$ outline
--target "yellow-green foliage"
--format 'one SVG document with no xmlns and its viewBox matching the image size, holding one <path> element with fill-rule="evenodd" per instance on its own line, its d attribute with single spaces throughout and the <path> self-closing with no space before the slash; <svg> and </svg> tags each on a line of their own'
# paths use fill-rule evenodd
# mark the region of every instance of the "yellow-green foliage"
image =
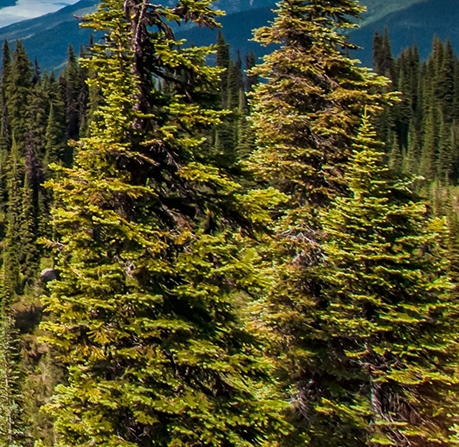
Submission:
<svg viewBox="0 0 459 447">
<path fill-rule="evenodd" d="M 455 426 L 457 404 L 455 400 L 459 384 L 456 375 L 458 355 L 457 330 L 458 306 L 448 276 L 449 265 L 442 247 L 446 229 L 443 220 L 428 221 L 426 205 L 413 199 L 410 182 L 391 178 L 376 143 L 376 136 L 366 118 L 355 143 L 344 178 L 349 188 L 349 197 L 337 197 L 317 216 L 321 229 L 314 244 L 303 242 L 303 254 L 277 273 L 278 282 L 263 303 L 265 324 L 278 335 L 277 345 L 283 347 L 278 364 L 280 373 L 291 386 L 290 391 L 293 405 L 300 416 L 298 426 L 305 434 L 311 447 L 404 445 L 443 446 L 456 445 L 458 441 Z"/>
<path fill-rule="evenodd" d="M 59 386 L 47 410 L 54 417 L 59 446 L 221 446 L 256 446 L 288 428 L 279 415 L 285 404 L 267 391 L 269 363 L 263 360 L 254 339 L 245 330 L 238 317 L 237 302 L 257 284 L 257 274 L 252 266 L 253 250 L 247 248 L 239 222 L 249 225 L 240 215 L 239 187 L 217 168 L 201 160 L 202 130 L 219 122 L 219 113 L 203 105 L 207 95 L 217 85 L 219 71 L 204 64 L 209 48 L 180 48 L 166 20 L 192 20 L 203 25 L 213 25 L 217 12 L 210 8 L 210 1 L 188 1 L 173 8 L 116 0 L 105 0 L 87 20 L 91 27 L 107 32 L 106 43 L 96 45 L 84 63 L 96 74 L 89 83 L 99 89 L 103 103 L 95 113 L 88 135 L 77 146 L 73 169 L 60 168 L 58 178 L 49 182 L 58 203 L 53 220 L 59 239 L 59 260 L 60 280 L 53 285 L 51 296 L 44 299 L 52 318 L 44 325 L 49 332 L 48 340 L 66 368 L 68 382 Z"/>
<path fill-rule="evenodd" d="M 256 136 L 257 149 L 251 159 L 251 168 L 261 179 L 272 182 L 283 191 L 291 194 L 295 204 L 320 206 L 345 189 L 342 179 L 343 165 L 350 153 L 350 145 L 359 125 L 360 117 L 365 107 L 370 111 L 376 111 L 390 99 L 391 95 L 382 95 L 381 89 L 388 84 L 386 79 L 375 75 L 359 65 L 358 61 L 347 56 L 344 52 L 354 49 L 343 30 L 356 26 L 350 21 L 360 15 L 362 9 L 356 1 L 316 1 L 286 0 L 280 2 L 276 17 L 272 25 L 255 30 L 255 40 L 264 45 L 280 44 L 280 48 L 266 56 L 263 63 L 251 71 L 266 81 L 257 86 L 251 97 L 252 113 L 251 120 Z"/>
</svg>

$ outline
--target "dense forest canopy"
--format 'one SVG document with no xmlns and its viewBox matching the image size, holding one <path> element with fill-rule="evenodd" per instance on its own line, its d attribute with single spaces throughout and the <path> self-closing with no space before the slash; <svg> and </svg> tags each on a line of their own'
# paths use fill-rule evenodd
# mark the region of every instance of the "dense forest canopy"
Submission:
<svg viewBox="0 0 459 447">
<path fill-rule="evenodd" d="M 82 24 L 104 36 L 76 54 L 70 47 L 66 68 L 58 74 L 41 71 L 38 61 L 30 61 L 21 42 L 4 43 L 0 87 L 0 445 L 28 447 L 144 447 L 222 447 L 289 446 L 332 447 L 449 447 L 458 444 L 458 334 L 459 222 L 457 192 L 459 176 L 459 59 L 449 42 L 435 38 L 429 60 L 421 60 L 415 45 L 394 59 L 388 30 L 374 37 L 374 71 L 363 67 L 352 56 L 355 46 L 347 35 L 364 10 L 355 0 L 280 0 L 272 23 L 255 31 L 254 40 L 270 50 L 259 65 L 253 53 L 233 58 L 222 29 L 213 47 L 187 46 L 173 34 L 176 22 L 215 29 L 221 12 L 208 0 L 181 0 L 161 6 L 141 0 L 102 0 L 96 11 L 83 18 Z"/>
</svg>

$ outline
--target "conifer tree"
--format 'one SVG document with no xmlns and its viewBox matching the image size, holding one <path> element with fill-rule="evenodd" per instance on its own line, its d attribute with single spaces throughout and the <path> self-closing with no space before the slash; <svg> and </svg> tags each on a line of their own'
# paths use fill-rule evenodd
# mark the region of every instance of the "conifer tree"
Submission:
<svg viewBox="0 0 459 447">
<path fill-rule="evenodd" d="M 383 155 L 375 141 L 376 135 L 365 118 L 345 175 L 351 196 L 334 198 L 329 210 L 322 210 L 319 220 L 322 228 L 319 247 L 303 246 L 307 253 L 289 266 L 288 282 L 279 282 L 268 298 L 260 304 L 269 327 L 287 345 L 278 364 L 283 378 L 294 372 L 297 385 L 291 390 L 293 404 L 308 438 L 306 445 L 313 447 L 445 446 L 457 444 L 455 391 L 459 384 L 454 373 L 457 364 L 458 348 L 456 332 L 459 305 L 451 296 L 447 262 L 438 233 L 445 232 L 443 222 L 428 221 L 426 206 L 412 198 L 409 181 L 389 178 L 388 169 L 382 165 Z M 286 277 L 286 273 L 279 271 L 279 276 Z"/>
<path fill-rule="evenodd" d="M 420 133 L 415 127 L 411 121 L 409 130 L 408 141 L 408 146 L 407 151 L 405 159 L 404 170 L 405 173 L 413 175 L 419 174 L 419 169 L 421 149 L 420 144 Z"/>
<path fill-rule="evenodd" d="M 36 199 L 34 196 L 34 190 L 33 185 L 26 173 L 23 185 L 22 196 L 22 208 L 20 216 L 20 228 L 19 239 L 20 243 L 18 256 L 23 280 L 26 285 L 32 285 L 37 278 L 39 270 L 39 252 L 37 242 L 36 207 Z"/>
<path fill-rule="evenodd" d="M 9 87 L 11 80 L 11 60 L 9 46 L 6 40 L 3 45 L 2 58 L 2 72 L 0 90 L 1 111 L 0 134 L 0 218 L 0 235 L 4 236 L 4 230 L 6 215 L 6 202 L 7 198 L 6 193 L 6 164 L 11 147 L 11 131 L 8 113 L 8 103 Z"/>
<path fill-rule="evenodd" d="M 334 419 L 350 422 L 369 421 L 369 434 L 359 438 L 371 445 L 449 445 L 457 441 L 454 425 L 455 405 L 450 393 L 459 385 L 453 374 L 457 360 L 458 348 L 455 333 L 458 315 L 458 303 L 451 300 L 447 274 L 448 268 L 440 243 L 441 226 L 426 225 L 426 209 L 424 204 L 414 202 L 407 192 L 409 185 L 399 180 L 389 181 L 385 170 L 381 168 L 381 153 L 373 149 L 375 135 L 365 121 L 347 175 L 353 197 L 335 200 L 331 211 L 323 214 L 323 231 L 328 240 L 322 246 L 324 260 L 313 272 L 321 286 L 322 310 L 315 315 L 322 331 L 330 337 L 327 343 L 331 359 L 337 359 L 337 365 L 322 365 L 310 375 L 317 377 L 326 372 L 337 379 L 326 378 L 325 383 L 330 383 L 329 394 L 322 388 L 319 405 L 329 409 Z M 353 381 L 365 376 L 364 382 L 359 385 Z M 316 352 L 320 353 L 323 348 L 317 347 Z M 341 376 L 340 371 L 351 373 Z"/>
<path fill-rule="evenodd" d="M 14 320 L 11 314 L 11 303 L 9 303 L 7 295 L 2 292 L 2 304 L 0 314 L 0 426 L 0 441 L 1 445 L 11 447 L 21 447 L 26 445 L 25 438 L 25 425 L 22 417 L 23 409 L 23 398 L 20 383 L 20 367 L 21 363 L 18 331 L 14 328 Z"/>
<path fill-rule="evenodd" d="M 448 204 L 448 209 L 446 215 L 448 227 L 447 240 L 445 245 L 448 251 L 449 273 L 454 287 L 452 293 L 452 298 L 456 300 L 458 298 L 459 286 L 459 217 L 452 198 L 450 194 L 448 194 L 447 202 Z"/>
<path fill-rule="evenodd" d="M 400 146 L 398 137 L 397 133 L 393 132 L 392 135 L 392 140 L 389 147 L 389 161 L 388 159 L 389 168 L 395 173 L 399 174 L 402 172 L 404 164 L 404 155 Z"/>
<path fill-rule="evenodd" d="M 62 107 L 58 104 L 51 103 L 45 134 L 46 143 L 45 148 L 45 154 L 43 163 L 46 171 L 50 163 L 55 163 L 59 164 L 63 162 L 66 145 L 66 137 L 65 126 L 63 126 L 63 120 Z"/>
<path fill-rule="evenodd" d="M 7 183 L 9 201 L 8 201 L 6 221 L 6 232 L 3 242 L 2 279 L 0 313 L 0 395 L 2 402 L 0 410 L 0 442 L 7 446 L 21 446 L 24 435 L 24 427 L 22 419 L 21 385 L 20 368 L 21 364 L 19 338 L 16 330 L 12 306 L 16 303 L 22 288 L 20 273 L 19 256 L 20 242 L 19 244 L 21 203 L 20 178 L 21 173 L 19 152 L 14 137 L 8 162 Z"/>
<path fill-rule="evenodd" d="M 455 120 L 459 119 L 459 99 L 457 93 L 458 91 L 459 93 L 459 61 L 456 55 L 455 54 L 454 63 L 454 85 L 453 106 L 453 120 Z"/>
<path fill-rule="evenodd" d="M 391 114 L 393 118 L 395 131 L 399 142 L 400 148 L 407 149 L 409 126 L 410 123 L 413 119 L 411 76 L 409 64 L 409 53 L 405 56 L 402 54 L 398 61 L 397 67 L 398 71 L 397 88 L 400 92 L 400 102 L 394 106 Z"/>
<path fill-rule="evenodd" d="M 264 45 L 281 44 L 280 48 L 264 58 L 264 62 L 251 71 L 267 81 L 257 86 L 252 96 L 252 121 L 259 149 L 253 154 L 253 169 L 263 180 L 272 181 L 283 191 L 291 193 L 296 203 L 307 203 L 320 206 L 342 190 L 342 166 L 348 157 L 350 144 L 359 124 L 359 116 L 366 105 L 372 110 L 377 109 L 384 102 L 381 88 L 387 85 L 387 81 L 358 66 L 358 62 L 345 55 L 346 51 L 355 48 L 343 31 L 354 27 L 353 21 L 363 10 L 356 1 L 341 0 L 329 1 L 284 0 L 280 2 L 277 16 L 271 26 L 261 28 L 255 32 L 255 40 Z"/>
<path fill-rule="evenodd" d="M 21 186 L 23 174 L 19 149 L 14 138 L 7 165 L 7 193 L 8 199 L 6 221 L 6 233 L 3 242 L 4 247 L 3 256 L 3 293 L 9 296 L 20 293 L 21 287 L 19 259 L 20 243 L 20 217 L 22 209 L 22 201 Z"/>
<path fill-rule="evenodd" d="M 450 41 L 448 39 L 443 49 L 443 57 L 441 65 L 438 71 L 438 78 L 436 82 L 435 96 L 441 108 L 443 119 L 446 123 L 450 124 L 453 119 L 453 114 L 454 102 L 453 98 L 454 92 L 454 60 L 453 49 Z"/>
<path fill-rule="evenodd" d="M 252 92 L 254 88 L 258 83 L 259 82 L 258 77 L 256 74 L 251 74 L 253 73 L 252 68 L 254 68 L 256 64 L 256 59 L 255 55 L 253 51 L 251 51 L 246 57 L 246 73 L 247 71 L 246 80 L 246 86 L 245 88 L 246 92 Z"/>
<path fill-rule="evenodd" d="M 437 164 L 439 149 L 439 115 L 437 107 L 433 103 L 426 112 L 426 117 L 424 130 L 425 136 L 422 150 L 420 168 L 420 172 L 428 181 L 436 179 L 437 169 Z"/>
<path fill-rule="evenodd" d="M 231 59 L 230 60 L 230 55 L 229 46 L 226 41 L 222 32 L 220 30 L 218 33 L 216 48 L 217 48 L 216 55 L 216 66 L 222 69 L 220 76 L 221 79 L 220 83 L 220 87 L 222 107 L 226 107 L 228 96 L 228 71 Z"/>
<path fill-rule="evenodd" d="M 58 80 L 61 85 L 63 99 L 64 97 L 66 123 L 67 125 L 67 135 L 69 139 L 77 139 L 79 132 L 79 121 L 78 100 L 80 80 L 79 79 L 79 69 L 74 50 L 72 46 L 70 46 L 68 52 L 68 56 L 66 68 Z"/>
<path fill-rule="evenodd" d="M 51 175 L 49 168 L 49 164 L 53 163 L 62 164 L 66 159 L 66 155 L 69 150 L 67 146 L 68 144 L 68 132 L 65 115 L 65 103 L 60 90 L 60 86 L 53 73 L 44 79 L 44 88 L 47 93 L 49 104 L 45 132 L 44 131 L 45 141 L 44 152 L 42 158 L 43 167 L 47 177 Z"/>
<path fill-rule="evenodd" d="M 230 61 L 228 69 L 228 77 L 227 92 L 228 98 L 226 107 L 230 110 L 237 110 L 240 104 L 240 92 L 244 89 L 243 84 L 242 63 L 239 52 L 235 61 Z"/>
<path fill-rule="evenodd" d="M 451 129 L 451 148 L 452 168 L 451 182 L 456 185 L 459 177 L 459 128 L 457 123 L 455 119 L 452 124 Z"/>
<path fill-rule="evenodd" d="M 391 47 L 388 28 L 385 26 L 383 34 L 381 37 L 376 31 L 374 38 L 373 45 L 373 56 L 374 68 L 377 73 L 385 76 L 389 78 L 392 82 L 396 83 L 396 77 L 395 66 L 393 57 Z"/>
<path fill-rule="evenodd" d="M 452 176 L 453 172 L 453 162 L 452 139 L 453 137 L 451 128 L 451 124 L 445 119 L 442 113 L 442 118 L 440 123 L 439 146 L 439 151 L 437 165 L 437 177 L 440 182 L 444 185 L 448 185 Z"/>
<path fill-rule="evenodd" d="M 7 97 L 9 122 L 21 152 L 24 148 L 25 138 L 29 123 L 25 107 L 30 101 L 32 89 L 32 74 L 31 63 L 27 56 L 23 44 L 17 40 L 15 50 L 13 54 L 11 79 L 10 90 Z"/>
<path fill-rule="evenodd" d="M 400 91 L 401 102 L 385 110 L 377 120 L 377 133 L 388 149 L 389 163 L 393 165 L 398 163 L 391 161 L 390 148 L 392 147 L 393 131 L 397 136 L 400 147 L 404 155 L 404 170 L 416 175 L 420 174 L 425 178 L 425 182 L 417 182 L 418 191 L 430 195 L 429 191 L 437 190 L 435 185 L 431 188 L 430 182 L 441 183 L 440 189 L 451 183 L 455 183 L 458 177 L 457 160 L 457 140 L 456 135 L 458 102 L 456 95 L 458 83 L 457 74 L 457 58 L 449 41 L 444 44 L 440 39 L 434 37 L 431 54 L 426 62 L 420 63 L 418 49 L 416 45 L 403 51 L 395 62 L 395 71 L 397 75 L 396 86 Z M 382 37 L 375 35 L 375 59 L 381 54 Z"/>
<path fill-rule="evenodd" d="M 5 101 L 8 101 L 10 99 L 12 84 L 12 70 L 11 51 L 7 40 L 5 40 L 3 44 L 2 51 L 2 61 L 1 82 L 1 86 Z M 5 107 L 5 102 L 1 105 Z"/>
<path fill-rule="evenodd" d="M 58 206 L 53 218 L 60 248 L 58 265 L 62 280 L 54 283 L 51 296 L 45 300 L 53 319 L 47 324 L 49 339 L 65 366 L 68 374 L 67 384 L 59 386 L 49 410 L 54 418 L 59 446 L 86 446 L 91 444 L 117 447 L 152 446 L 255 446 L 267 441 L 269 431 L 282 430 L 279 412 L 284 405 L 270 396 L 262 382 L 266 379 L 266 366 L 251 338 L 238 321 L 237 305 L 257 282 L 251 263 L 252 251 L 243 244 L 245 238 L 239 224 L 249 225 L 238 209 L 238 186 L 202 157 L 203 131 L 219 122 L 219 113 L 205 106 L 217 84 L 219 70 L 204 65 L 209 48 L 180 48 L 166 20 L 193 20 L 202 25 L 215 26 L 216 11 L 210 8 L 211 1 L 186 1 L 172 8 L 133 1 L 105 0 L 87 19 L 88 25 L 106 32 L 105 43 L 96 43 L 84 64 L 95 72 L 91 81 L 104 99 L 91 124 L 88 137 L 80 140 L 73 169 L 60 168 L 60 178 L 50 181 Z"/>
<path fill-rule="evenodd" d="M 38 61 L 37 57 L 36 56 L 34 60 L 33 67 L 32 84 L 33 86 L 40 82 L 41 78 L 41 72 Z"/>
<path fill-rule="evenodd" d="M 445 398 L 448 415 L 455 409 L 446 389 L 457 384 L 451 376 L 456 358 L 454 332 L 455 304 L 448 310 L 448 280 L 440 274 L 445 273 L 433 232 L 426 229 L 426 208 L 409 197 L 407 183 L 386 181 L 380 154 L 364 148 L 374 136 L 367 123 L 357 139 L 363 160 L 355 156 L 347 163 L 366 104 L 374 111 L 391 95 L 381 93 L 389 84 L 359 68 L 341 49 L 353 48 L 341 31 L 362 11 L 355 1 L 285 1 L 280 2 L 274 23 L 255 32 L 256 40 L 264 44 L 280 44 L 280 49 L 267 56 L 263 64 L 252 71 L 265 78 L 252 95 L 252 119 L 258 147 L 250 161 L 251 167 L 260 179 L 275 185 L 290 198 L 287 209 L 276 222 L 276 230 L 270 247 L 269 270 L 273 272 L 273 288 L 254 306 L 270 339 L 283 389 L 291 400 L 293 408 L 290 414 L 304 440 L 294 440 L 293 445 L 360 447 L 387 445 L 447 445 L 454 440 L 453 420 L 444 421 L 441 404 Z M 439 350 L 445 361 L 435 369 L 436 338 L 440 339 Z M 437 314 L 442 321 L 450 319 L 452 325 L 435 326 Z M 405 340 L 413 347 L 413 355 L 404 352 Z M 335 210 L 326 212 L 331 201 Z"/>
</svg>

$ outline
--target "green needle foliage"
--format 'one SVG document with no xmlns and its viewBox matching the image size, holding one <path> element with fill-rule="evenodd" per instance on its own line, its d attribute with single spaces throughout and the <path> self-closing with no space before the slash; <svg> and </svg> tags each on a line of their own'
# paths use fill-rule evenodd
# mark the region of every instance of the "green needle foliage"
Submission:
<svg viewBox="0 0 459 447">
<path fill-rule="evenodd" d="M 20 447 L 27 445 L 25 439 L 25 424 L 23 420 L 23 411 L 24 405 L 21 387 L 20 366 L 21 364 L 20 351 L 18 344 L 19 337 L 17 332 L 14 327 L 14 322 L 10 316 L 11 313 L 10 304 L 2 304 L 0 320 L 0 423 L 0 439 L 1 445 L 11 447 Z M 9 297 L 3 296 L 3 300 L 7 300 Z"/>
<path fill-rule="evenodd" d="M 343 166 L 350 152 L 350 146 L 359 126 L 361 113 L 366 106 L 370 112 L 376 110 L 391 96 L 381 94 L 382 88 L 387 85 L 387 79 L 374 75 L 356 61 L 345 54 L 356 47 L 348 41 L 346 30 L 355 27 L 354 22 L 364 9 L 355 0 L 282 0 L 278 5 L 277 16 L 271 25 L 255 31 L 255 40 L 264 45 L 277 44 L 281 47 L 265 57 L 264 62 L 252 70 L 252 74 L 256 74 L 267 81 L 258 85 L 252 95 L 252 123 L 257 139 L 258 150 L 253 154 L 251 167 L 262 179 L 274 183 L 284 192 L 291 194 L 294 205 L 307 203 L 314 208 L 324 205 L 345 187 L 342 177 Z"/>
<path fill-rule="evenodd" d="M 58 386 L 52 403 L 46 408 L 54 418 L 59 447 L 93 446 L 118 447 L 149 446 L 237 446 L 274 445 L 267 435 L 287 429 L 279 416 L 284 404 L 274 398 L 266 384 L 269 364 L 261 358 L 256 341 L 245 330 L 238 317 L 240 303 L 255 289 L 258 279 L 251 262 L 255 255 L 245 242 L 249 223 L 240 215 L 238 199 L 239 186 L 212 165 L 207 164 L 200 154 L 204 132 L 219 122 L 220 113 L 208 108 L 219 80 L 219 70 L 204 65 L 209 48 L 184 48 L 175 39 L 167 21 L 192 21 L 204 26 L 215 26 L 216 11 L 210 8 L 211 0 L 184 1 L 171 8 L 137 1 L 106 0 L 87 18 L 88 26 L 106 33 L 104 43 L 96 43 L 84 64 L 93 74 L 90 84 L 100 92 L 101 104 L 93 116 L 88 135 L 76 147 L 74 168 L 56 167 L 60 175 L 49 183 L 58 204 L 53 217 L 58 240 L 60 280 L 54 283 L 51 296 L 44 299 L 50 315 L 48 338 L 67 370 L 67 384 Z"/>
<path fill-rule="evenodd" d="M 303 260 L 290 264 L 289 281 L 282 291 L 278 287 L 263 306 L 271 311 L 264 316 L 288 346 L 280 362 L 285 377 L 294 376 L 295 382 L 291 389 L 295 409 L 301 418 L 304 430 L 309 438 L 307 445 L 316 447 L 437 446 L 451 446 L 459 443 L 456 430 L 458 381 L 456 376 L 458 355 L 457 331 L 458 309 L 447 274 L 449 267 L 439 236 L 444 230 L 444 221 L 429 221 L 426 206 L 412 198 L 409 182 L 391 178 L 382 163 L 384 155 L 375 142 L 375 133 L 365 118 L 351 156 L 345 177 L 351 196 L 335 198 L 328 211 L 322 211 L 319 218 L 322 228 L 319 248 L 310 249 L 310 265 L 306 269 Z"/>
</svg>

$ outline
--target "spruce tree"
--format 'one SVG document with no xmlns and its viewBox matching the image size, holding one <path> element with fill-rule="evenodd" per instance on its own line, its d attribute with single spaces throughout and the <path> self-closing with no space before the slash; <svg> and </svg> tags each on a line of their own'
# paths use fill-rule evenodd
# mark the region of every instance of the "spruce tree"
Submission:
<svg viewBox="0 0 459 447">
<path fill-rule="evenodd" d="M 401 149 L 407 149 L 409 126 L 410 123 L 413 118 L 412 99 L 411 76 L 409 64 L 409 53 L 405 57 L 403 53 L 397 62 L 398 71 L 397 88 L 400 92 L 400 97 L 401 101 L 393 107 L 392 115 L 394 119 L 394 129 Z"/>
<path fill-rule="evenodd" d="M 387 85 L 387 81 L 370 73 L 367 69 L 358 66 L 358 61 L 349 58 L 345 53 L 356 48 L 349 40 L 344 31 L 355 26 L 353 22 L 363 10 L 356 1 L 341 0 L 325 1 L 284 0 L 280 2 L 276 17 L 271 26 L 261 28 L 255 32 L 255 40 L 264 45 L 280 44 L 280 48 L 265 57 L 264 62 L 252 70 L 252 74 L 256 74 L 267 81 L 258 85 L 252 95 L 252 123 L 257 139 L 258 150 L 253 153 L 253 169 L 262 179 L 275 184 L 283 191 L 291 194 L 295 203 L 308 203 L 314 207 L 322 205 L 339 192 L 343 192 L 342 177 L 342 167 L 349 154 L 350 143 L 359 125 L 359 117 L 364 107 L 375 110 L 385 102 L 380 88 Z"/>
<path fill-rule="evenodd" d="M 11 447 L 21 447 L 28 444 L 25 441 L 25 425 L 23 419 L 23 398 L 21 386 L 21 372 L 20 374 L 21 361 L 18 331 L 15 328 L 15 323 L 11 313 L 11 304 L 8 299 L 8 296 L 2 293 L 2 303 L 0 313 L 0 421 L 0 441 L 1 445 Z"/>
<path fill-rule="evenodd" d="M 251 51 L 246 57 L 246 72 L 247 72 L 245 85 L 246 84 L 245 88 L 246 92 L 252 92 L 254 88 L 259 82 L 258 76 L 254 74 L 250 74 L 252 73 L 252 68 L 254 68 L 256 64 L 256 59 L 255 55 L 253 51 Z"/>
<path fill-rule="evenodd" d="M 326 240 L 322 247 L 324 258 L 313 274 L 321 285 L 322 308 L 314 317 L 329 338 L 327 343 L 331 359 L 336 359 L 336 365 L 320 365 L 313 375 L 320 374 L 320 370 L 335 376 L 336 380 L 328 378 L 330 402 L 326 402 L 326 390 L 320 397 L 321 402 L 339 421 L 370 421 L 362 438 L 371 445 L 397 445 L 448 446 L 458 442 L 454 424 L 457 411 L 452 392 L 458 385 L 453 372 L 457 363 L 458 347 L 455 335 L 458 315 L 458 303 L 451 299 L 448 266 L 441 245 L 441 233 L 446 231 L 442 222 L 426 222 L 427 209 L 422 202 L 416 202 L 410 193 L 410 184 L 399 179 L 389 180 L 387 170 L 381 167 L 382 154 L 375 147 L 375 135 L 368 123 L 364 123 L 346 176 L 352 194 L 350 198 L 336 199 L 330 211 L 323 214 L 323 230 Z M 366 378 L 357 386 L 360 377 Z"/>
<path fill-rule="evenodd" d="M 453 105 L 453 117 L 454 121 L 459 119 L 459 98 L 457 93 L 459 92 L 459 61 L 457 57 L 458 56 L 455 56 L 454 61 L 454 84 Z"/>
<path fill-rule="evenodd" d="M 9 201 L 7 206 L 6 227 L 6 232 L 3 242 L 2 279 L 1 290 L 0 317 L 0 395 L 2 402 L 0 410 L 0 442 L 6 446 L 21 446 L 24 438 L 24 426 L 22 418 L 23 406 L 21 391 L 21 363 L 20 346 L 18 332 L 15 328 L 15 320 L 12 308 L 18 302 L 18 296 L 22 290 L 22 284 L 19 265 L 21 197 L 21 172 L 19 152 L 14 137 L 8 163 L 7 184 Z"/>
<path fill-rule="evenodd" d="M 67 135 L 69 139 L 77 139 L 79 134 L 79 121 L 78 100 L 80 83 L 79 74 L 79 69 L 75 53 L 73 48 L 71 45 L 68 50 L 68 55 L 67 64 L 59 79 L 62 91 L 62 96 L 64 100 L 65 108 L 65 114 L 67 129 Z"/>
<path fill-rule="evenodd" d="M 65 126 L 63 126 L 63 118 L 62 107 L 58 104 L 51 103 L 45 134 L 46 143 L 45 148 L 45 154 L 43 163 L 46 171 L 48 171 L 48 166 L 52 163 L 62 164 L 64 158 L 64 154 L 66 146 L 66 137 Z"/>
<path fill-rule="evenodd" d="M 426 117 L 425 121 L 424 132 L 425 133 L 423 146 L 421 155 L 420 170 L 420 174 L 424 176 L 427 181 L 435 180 L 437 173 L 437 167 L 439 151 L 439 110 L 433 103 L 425 112 Z"/>
<path fill-rule="evenodd" d="M 455 395 L 459 383 L 455 375 L 458 356 L 457 329 L 458 303 L 452 298 L 448 272 L 449 268 L 439 234 L 445 231 L 443 221 L 429 221 L 426 206 L 412 197 L 410 182 L 391 177 L 382 162 L 384 156 L 375 141 L 376 135 L 365 118 L 345 175 L 350 191 L 349 197 L 338 197 L 333 200 L 330 209 L 320 212 L 321 233 L 319 246 L 303 246 L 308 252 L 289 266 L 288 282 L 279 283 L 261 306 L 268 325 L 287 346 L 278 364 L 283 378 L 294 373 L 297 384 L 292 390 L 292 401 L 308 439 L 306 445 L 313 447 L 448 446 L 457 444 Z M 280 271 L 278 276 L 287 277 L 287 273 Z"/>
<path fill-rule="evenodd" d="M 19 255 L 20 249 L 20 219 L 22 208 L 22 198 L 21 189 L 23 176 L 22 161 L 20 157 L 18 145 L 13 137 L 12 147 L 7 163 L 7 179 L 6 183 L 8 200 L 7 204 L 6 227 L 6 233 L 3 242 L 3 293 L 9 296 L 13 296 L 21 291 L 22 287 L 20 275 Z"/>
<path fill-rule="evenodd" d="M 388 29 L 386 26 L 384 29 L 383 35 L 381 36 L 377 33 L 375 33 L 373 44 L 373 60 L 374 68 L 377 73 L 388 77 L 391 81 L 395 83 L 396 79 L 396 73 L 394 61 L 392 53 L 390 39 Z"/>
<path fill-rule="evenodd" d="M 40 255 L 37 242 L 36 207 L 37 199 L 34 195 L 34 191 L 33 184 L 26 173 L 23 185 L 22 198 L 22 208 L 20 218 L 20 230 L 19 237 L 20 243 L 18 257 L 22 277 L 25 285 L 32 286 L 37 279 L 39 271 L 39 261 Z"/>
<path fill-rule="evenodd" d="M 29 123 L 29 119 L 26 107 L 30 102 L 32 90 L 32 74 L 31 63 L 27 56 L 23 44 L 17 40 L 15 50 L 13 54 L 10 90 L 7 96 L 9 121 L 10 125 L 22 154 L 24 147 L 25 139 Z"/>
<path fill-rule="evenodd" d="M 5 231 L 6 207 L 7 196 L 6 193 L 7 188 L 6 183 L 6 168 L 8 156 L 11 149 L 12 137 L 8 113 L 8 108 L 9 88 L 11 80 L 11 60 L 9 46 L 6 40 L 3 45 L 2 60 L 2 72 L 0 88 L 1 111 L 0 134 L 0 234 L 3 238 Z"/>
<path fill-rule="evenodd" d="M 106 32 L 105 43 L 96 43 L 84 64 L 95 73 L 91 81 L 104 99 L 91 124 L 88 137 L 79 141 L 73 169 L 60 168 L 60 177 L 50 182 L 58 206 L 54 214 L 54 226 L 58 236 L 60 281 L 53 283 L 51 296 L 44 300 L 53 318 L 46 324 L 50 341 L 66 368 L 67 384 L 58 386 L 52 403 L 47 407 L 54 418 L 59 447 L 97 445 L 122 447 L 147 446 L 256 446 L 268 441 L 268 433 L 283 429 L 278 412 L 284 405 L 269 394 L 265 385 L 267 364 L 261 359 L 253 340 L 240 323 L 237 306 L 254 287 L 257 276 L 251 264 L 253 252 L 246 244 L 241 224 L 249 225 L 240 215 L 236 184 L 202 157 L 203 131 L 219 122 L 219 113 L 205 106 L 218 83 L 219 70 L 204 65 L 209 48 L 180 48 L 166 19 L 196 21 L 202 25 L 215 26 L 215 14 L 210 1 L 188 1 L 173 7 L 153 5 L 133 1 L 105 0 L 87 19 L 87 25 Z"/>
<path fill-rule="evenodd" d="M 419 135 L 420 133 L 415 127 L 413 123 L 410 123 L 410 127 L 408 137 L 408 147 L 405 159 L 404 172 L 408 174 L 414 175 L 419 174 L 420 154 L 421 154 L 420 139 Z"/>
<path fill-rule="evenodd" d="M 401 174 L 404 164 L 405 163 L 403 150 L 400 146 L 399 140 L 397 134 L 393 131 L 389 147 L 389 155 L 388 160 L 389 168 L 395 173 Z"/>
<path fill-rule="evenodd" d="M 438 71 L 438 73 L 435 92 L 437 100 L 441 108 L 443 119 L 446 123 L 450 124 L 453 120 L 454 104 L 454 59 L 453 48 L 449 39 L 444 46 L 442 63 Z"/>
<path fill-rule="evenodd" d="M 218 33 L 216 48 L 216 66 L 222 69 L 220 76 L 220 87 L 222 107 L 226 107 L 228 96 L 228 70 L 230 63 L 230 55 L 229 46 L 226 41 L 222 32 L 220 30 Z"/>
<path fill-rule="evenodd" d="M 281 45 L 253 71 L 266 80 L 252 94 L 252 120 L 258 148 L 251 157 L 250 166 L 259 179 L 276 186 L 290 197 L 287 206 L 275 215 L 275 230 L 269 246 L 261 251 L 267 258 L 267 272 L 272 272 L 272 286 L 253 308 L 271 342 L 282 389 L 292 404 L 290 415 L 304 440 L 292 439 L 292 445 L 309 445 L 315 447 L 363 447 L 385 445 L 434 445 L 435 441 L 445 446 L 454 441 L 453 419 L 444 422 L 441 403 L 444 398 L 448 414 L 455 409 L 447 392 L 448 386 L 456 387 L 451 375 L 456 357 L 454 335 L 455 304 L 448 310 L 448 283 L 433 232 L 426 228 L 426 207 L 412 200 L 406 183 L 386 181 L 380 155 L 364 148 L 374 136 L 366 124 L 361 134 L 357 135 L 365 105 L 372 114 L 390 97 L 387 82 L 363 69 L 345 53 L 353 47 L 343 29 L 351 27 L 361 11 L 356 1 L 302 1 L 282 0 L 272 25 L 258 30 L 254 36 L 260 43 Z M 356 141 L 367 166 L 359 167 L 359 158 L 354 154 L 349 164 L 351 149 Z M 437 345 L 445 362 L 435 367 Z M 404 351 L 406 342 L 413 347 L 413 354 Z M 437 315 L 441 321 L 452 321 L 436 328 Z M 328 213 L 330 202 L 334 209 Z"/>
<path fill-rule="evenodd" d="M 443 113 L 442 115 L 440 124 L 439 141 L 439 151 L 437 163 L 437 177 L 440 182 L 445 185 L 449 185 L 453 172 L 453 151 L 452 142 L 453 138 L 451 125 L 445 118 Z"/>
<path fill-rule="evenodd" d="M 3 44 L 2 51 L 2 61 L 1 82 L 1 86 L 4 97 L 4 100 L 8 101 L 11 96 L 12 80 L 12 69 L 11 52 L 8 41 L 6 39 Z M 1 105 L 5 106 L 5 102 Z"/>
<path fill-rule="evenodd" d="M 44 153 L 46 144 L 45 133 L 47 122 L 47 118 L 49 114 L 49 103 L 47 94 L 42 83 L 39 83 L 30 88 L 30 100 L 29 104 L 25 105 L 23 109 L 27 111 L 28 120 L 26 134 L 26 140 L 33 140 L 33 143 L 36 148 L 38 154 L 42 158 Z"/>
</svg>

